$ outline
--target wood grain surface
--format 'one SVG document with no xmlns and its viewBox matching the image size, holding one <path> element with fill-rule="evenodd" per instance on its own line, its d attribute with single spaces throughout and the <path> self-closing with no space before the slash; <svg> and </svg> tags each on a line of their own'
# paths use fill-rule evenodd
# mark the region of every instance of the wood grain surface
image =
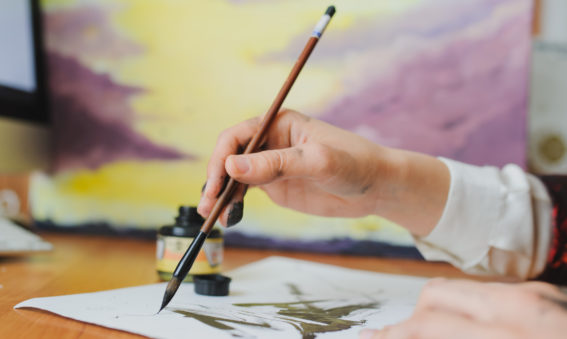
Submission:
<svg viewBox="0 0 567 339">
<path fill-rule="evenodd" d="M 13 306 L 24 300 L 39 297 L 91 292 L 159 282 L 155 269 L 155 243 L 151 241 L 95 236 L 52 234 L 41 235 L 55 246 L 55 251 L 23 257 L 0 258 L 0 338 L 99 338 L 103 337 L 124 338 L 135 338 L 140 336 L 83 323 L 40 311 L 32 310 L 14 310 Z M 379 272 L 430 277 L 442 276 L 453 278 L 466 278 L 467 276 L 456 269 L 444 263 L 432 263 L 419 261 L 336 255 L 233 248 L 227 248 L 225 252 L 224 270 L 226 271 L 273 255 L 277 255 L 352 268 Z"/>
</svg>

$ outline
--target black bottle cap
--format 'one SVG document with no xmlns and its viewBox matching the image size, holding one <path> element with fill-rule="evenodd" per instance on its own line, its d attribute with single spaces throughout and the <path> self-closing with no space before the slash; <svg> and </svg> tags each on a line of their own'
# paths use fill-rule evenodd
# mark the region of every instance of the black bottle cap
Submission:
<svg viewBox="0 0 567 339">
<path fill-rule="evenodd" d="M 201 216 L 197 211 L 197 208 L 193 206 L 180 206 L 178 215 L 175 219 L 177 226 L 188 227 L 201 227 L 205 220 Z"/>
<path fill-rule="evenodd" d="M 195 293 L 197 294 L 209 296 L 227 296 L 229 293 L 229 285 L 231 281 L 231 278 L 218 274 L 210 274 L 208 275 L 194 275 L 193 279 L 194 283 Z"/>
</svg>

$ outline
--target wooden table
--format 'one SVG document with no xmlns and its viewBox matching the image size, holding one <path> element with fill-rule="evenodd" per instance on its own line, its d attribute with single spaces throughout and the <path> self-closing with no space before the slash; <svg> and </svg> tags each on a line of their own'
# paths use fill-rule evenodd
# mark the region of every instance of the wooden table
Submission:
<svg viewBox="0 0 567 339">
<path fill-rule="evenodd" d="M 155 243 L 150 241 L 92 236 L 77 235 L 43 234 L 43 237 L 54 245 L 55 249 L 51 252 L 23 257 L 0 258 L 0 338 L 98 338 L 102 337 L 135 338 L 140 336 L 74 321 L 45 312 L 33 310 L 14 310 L 13 306 L 29 298 L 98 291 L 159 282 L 155 270 Z M 467 278 L 465 274 L 446 264 L 415 261 L 351 256 L 230 248 L 226 248 L 224 269 L 229 270 L 272 255 L 277 255 L 358 269 L 389 273 L 429 277 L 440 276 L 456 278 Z"/>
</svg>

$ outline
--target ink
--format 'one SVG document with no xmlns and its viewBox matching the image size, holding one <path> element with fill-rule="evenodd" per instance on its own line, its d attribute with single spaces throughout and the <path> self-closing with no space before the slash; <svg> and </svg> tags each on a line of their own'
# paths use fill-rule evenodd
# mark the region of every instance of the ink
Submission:
<svg viewBox="0 0 567 339">
<path fill-rule="evenodd" d="M 157 258 L 157 270 L 158 274 L 162 280 L 169 280 L 177 264 L 194 238 L 196 237 L 204 220 L 197 212 L 196 207 L 181 206 L 179 209 L 179 214 L 175 219 L 175 224 L 161 227 L 158 232 L 156 256 Z M 193 274 L 214 274 L 220 272 L 223 256 L 223 235 L 219 229 L 213 229 L 204 244 L 203 250 L 197 257 L 194 265 L 188 275 L 185 281 L 192 281 Z"/>
<path fill-rule="evenodd" d="M 200 314 L 193 312 L 185 310 L 174 310 L 173 312 L 195 319 L 207 325 L 215 328 L 221 330 L 234 330 L 235 328 L 225 323 L 230 323 L 250 326 L 257 327 L 268 328 L 272 328 L 269 324 L 264 322 L 260 323 L 247 322 L 245 321 L 235 319 L 218 317 Z"/>
<path fill-rule="evenodd" d="M 316 306 L 319 303 L 333 301 L 331 300 L 295 300 L 297 301 L 269 303 L 237 303 L 232 305 L 241 308 L 250 308 L 266 306 L 271 306 L 278 309 L 276 319 L 294 327 L 300 333 L 304 339 L 313 339 L 319 334 L 342 331 L 364 324 L 366 320 L 349 320 L 343 318 L 358 310 L 372 310 L 377 308 L 381 305 L 376 301 L 367 303 L 346 305 L 328 308 Z M 216 329 L 228 331 L 234 336 L 240 336 L 235 332 L 235 328 L 227 324 L 228 323 L 271 329 L 275 329 L 270 324 L 263 321 L 257 323 L 212 315 L 205 315 L 190 311 L 184 310 L 174 310 L 174 312 L 197 320 Z M 300 299 L 304 296 L 296 285 L 290 283 L 288 286 L 290 293 Z"/>
<path fill-rule="evenodd" d="M 360 193 L 363 194 L 365 194 L 372 185 L 371 184 L 367 184 L 369 185 L 364 186 L 361 191 Z"/>
<path fill-rule="evenodd" d="M 289 324 L 293 325 L 301 334 L 304 339 L 310 339 L 315 338 L 317 334 L 340 331 L 364 324 L 365 320 L 356 321 L 354 320 L 342 319 L 355 311 L 367 309 L 374 309 L 378 307 L 380 303 L 374 302 L 361 304 L 347 305 L 338 307 L 326 308 L 318 307 L 313 304 L 319 303 L 325 300 L 313 300 L 309 301 L 301 301 L 286 303 L 278 303 L 234 304 L 235 306 L 246 307 L 271 306 L 281 309 L 276 313 L 294 320 L 287 320 L 281 319 Z M 291 293 L 297 296 L 302 296 L 301 291 L 293 284 L 288 284 Z"/>
<path fill-rule="evenodd" d="M 241 200 L 240 202 L 236 202 L 232 205 L 228 215 L 227 222 L 227 226 L 230 227 L 236 224 L 242 220 L 243 214 L 243 203 Z"/>
<path fill-rule="evenodd" d="M 262 143 L 259 147 L 259 151 L 265 151 L 269 149 L 268 144 L 269 143 L 266 142 Z"/>
</svg>

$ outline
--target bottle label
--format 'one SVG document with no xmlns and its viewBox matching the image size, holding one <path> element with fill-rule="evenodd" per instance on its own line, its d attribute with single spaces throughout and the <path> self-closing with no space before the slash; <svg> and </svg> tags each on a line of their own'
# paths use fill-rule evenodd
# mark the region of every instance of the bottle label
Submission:
<svg viewBox="0 0 567 339">
<path fill-rule="evenodd" d="M 193 238 L 183 237 L 166 236 L 158 235 L 156 252 L 157 264 L 157 270 L 163 272 L 172 273 L 181 259 L 183 255 L 193 240 Z M 191 269 L 188 274 L 212 274 L 220 272 L 223 259 L 223 238 L 215 238 L 206 240 Z"/>
</svg>

